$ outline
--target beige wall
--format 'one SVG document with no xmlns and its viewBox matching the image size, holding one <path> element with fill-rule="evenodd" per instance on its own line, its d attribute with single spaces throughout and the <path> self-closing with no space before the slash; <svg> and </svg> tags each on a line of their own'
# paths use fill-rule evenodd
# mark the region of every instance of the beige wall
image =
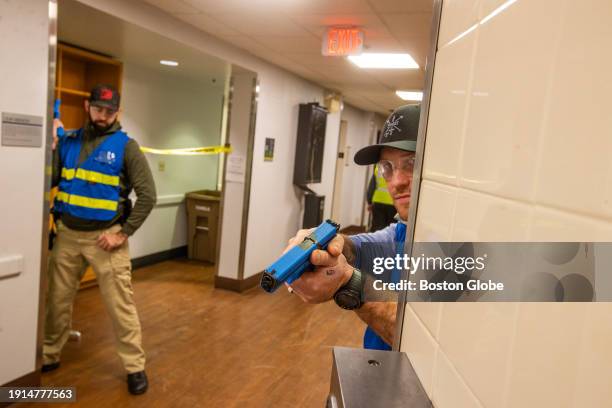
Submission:
<svg viewBox="0 0 612 408">
<path fill-rule="evenodd" d="M 611 93 L 612 3 L 604 0 L 518 0 L 490 19 L 486 17 L 505 2 L 498 0 L 444 0 L 432 95 L 416 230 L 416 241 L 612 241 L 612 123 L 609 99 Z M 409 356 L 436 407 L 605 407 L 612 402 L 612 304 L 554 304 L 540 303 L 436 304 L 414 303 L 407 306 L 401 347 Z"/>
</svg>

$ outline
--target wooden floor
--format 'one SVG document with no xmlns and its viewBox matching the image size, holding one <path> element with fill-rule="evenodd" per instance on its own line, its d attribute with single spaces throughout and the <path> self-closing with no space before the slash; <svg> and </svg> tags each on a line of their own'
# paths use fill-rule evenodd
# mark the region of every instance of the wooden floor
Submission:
<svg viewBox="0 0 612 408">
<path fill-rule="evenodd" d="M 175 260 L 136 270 L 133 279 L 136 301 L 141 319 L 150 385 L 149 392 L 140 396 L 132 396 L 127 392 L 124 372 L 115 351 L 110 321 L 106 314 L 97 287 L 79 291 L 74 308 L 73 327 L 83 333 L 81 343 L 69 342 L 63 352 L 60 369 L 42 376 L 44 386 L 75 386 L 77 390 L 77 406 L 94 407 L 324 407 L 331 371 L 331 348 L 335 345 L 359 347 L 364 327 L 354 313 L 340 310 L 335 304 L 306 305 L 282 288 L 272 296 L 256 288 L 240 294 L 213 288 L 213 268 L 185 260 Z"/>
</svg>

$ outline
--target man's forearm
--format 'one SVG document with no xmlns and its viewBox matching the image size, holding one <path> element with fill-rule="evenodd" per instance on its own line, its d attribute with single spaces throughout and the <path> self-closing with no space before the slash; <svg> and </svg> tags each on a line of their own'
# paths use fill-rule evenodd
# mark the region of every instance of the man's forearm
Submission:
<svg viewBox="0 0 612 408">
<path fill-rule="evenodd" d="M 397 303 L 395 302 L 366 302 L 363 306 L 355 311 L 362 321 L 363 321 L 375 331 L 387 344 L 392 345 L 394 340 L 396 319 Z"/>
</svg>

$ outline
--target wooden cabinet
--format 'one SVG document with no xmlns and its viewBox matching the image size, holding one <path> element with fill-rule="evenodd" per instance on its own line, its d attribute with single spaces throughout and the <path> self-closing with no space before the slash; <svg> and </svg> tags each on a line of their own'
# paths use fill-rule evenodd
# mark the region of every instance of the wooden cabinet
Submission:
<svg viewBox="0 0 612 408">
<path fill-rule="evenodd" d="M 112 58 L 64 44 L 59 44 L 58 48 L 55 97 L 61 99 L 61 118 L 67 129 L 78 128 L 82 126 L 86 118 L 83 103 L 89 96 L 89 91 L 97 84 L 102 83 L 115 86 L 121 93 L 122 63 Z"/>
<path fill-rule="evenodd" d="M 100 83 L 112 85 L 121 93 L 122 71 L 122 63 L 110 57 L 65 44 L 59 43 L 58 48 L 55 93 L 55 97 L 61 100 L 60 112 L 62 121 L 66 129 L 74 129 L 82 127 L 86 119 L 86 113 L 84 109 L 84 102 L 90 95 L 90 91 L 95 85 Z M 95 284 L 95 275 L 91 267 L 88 267 L 81 282 L 81 287 L 87 287 Z"/>
</svg>

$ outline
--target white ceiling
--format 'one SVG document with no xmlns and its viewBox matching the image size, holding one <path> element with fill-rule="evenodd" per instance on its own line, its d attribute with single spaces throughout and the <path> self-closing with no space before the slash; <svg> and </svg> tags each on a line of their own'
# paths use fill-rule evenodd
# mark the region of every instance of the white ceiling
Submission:
<svg viewBox="0 0 612 408">
<path fill-rule="evenodd" d="M 237 46 L 261 58 L 329 89 L 341 92 L 347 102 L 363 109 L 386 113 L 405 102 L 395 95 L 395 89 L 421 90 L 423 86 L 425 61 L 429 43 L 429 35 L 433 0 L 143 0 L 198 28 Z M 365 47 L 368 52 L 409 52 L 421 67 L 416 70 L 389 70 L 359 69 L 343 57 L 325 57 L 321 55 L 322 36 L 329 25 L 348 25 L 360 27 L 365 31 Z"/>
</svg>

